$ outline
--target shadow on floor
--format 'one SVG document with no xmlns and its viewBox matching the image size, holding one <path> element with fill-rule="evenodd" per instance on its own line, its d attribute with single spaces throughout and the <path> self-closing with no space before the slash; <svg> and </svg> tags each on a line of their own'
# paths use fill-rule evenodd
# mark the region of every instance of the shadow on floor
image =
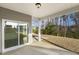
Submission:
<svg viewBox="0 0 79 59">
<path fill-rule="evenodd" d="M 76 54 L 69 51 L 66 51 L 53 48 L 48 48 L 36 46 L 31 45 L 27 45 L 29 46 L 26 46 L 22 48 L 17 49 L 12 51 L 10 51 L 4 54 L 5 55 L 76 55 Z"/>
<path fill-rule="evenodd" d="M 41 52 L 42 52 L 46 50 L 48 54 L 49 53 L 51 52 L 52 54 L 54 52 L 61 55 L 65 54 L 72 53 L 72 52 L 64 50 L 53 48 L 48 48 L 36 46 L 31 46 L 33 45 L 29 46 L 30 47 L 41 50 Z M 74 54 L 75 54 L 75 53 L 74 52 Z"/>
</svg>

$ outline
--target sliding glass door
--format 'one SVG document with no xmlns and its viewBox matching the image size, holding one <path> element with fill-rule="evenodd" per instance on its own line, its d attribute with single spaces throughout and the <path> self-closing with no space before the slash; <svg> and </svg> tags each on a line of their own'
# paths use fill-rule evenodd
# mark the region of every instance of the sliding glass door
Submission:
<svg viewBox="0 0 79 59">
<path fill-rule="evenodd" d="M 17 23 L 9 22 L 5 21 L 5 25 L 4 30 L 5 36 L 4 34 L 5 37 L 5 41 L 4 39 L 5 43 L 5 48 L 7 48 L 18 45 L 18 24 Z"/>
<path fill-rule="evenodd" d="M 27 28 L 27 23 L 23 23 L 19 22 L 21 23 L 9 21 L 4 21 L 5 26 L 4 27 L 4 49 L 16 46 L 21 45 L 27 43 L 28 43 L 28 34 L 27 30 L 28 26 Z"/>
<path fill-rule="evenodd" d="M 28 35 L 27 30 L 27 24 L 20 24 L 19 26 L 20 30 L 19 28 L 20 32 L 19 31 L 20 36 L 20 44 L 28 43 L 28 37 L 27 33 Z"/>
</svg>

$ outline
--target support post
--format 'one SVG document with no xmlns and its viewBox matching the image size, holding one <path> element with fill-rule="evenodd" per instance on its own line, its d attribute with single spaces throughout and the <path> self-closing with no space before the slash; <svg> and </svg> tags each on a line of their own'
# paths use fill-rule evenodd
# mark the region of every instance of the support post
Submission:
<svg viewBox="0 0 79 59">
<path fill-rule="evenodd" d="M 41 22 L 39 18 L 39 22 L 38 31 L 38 40 L 41 41 Z"/>
</svg>

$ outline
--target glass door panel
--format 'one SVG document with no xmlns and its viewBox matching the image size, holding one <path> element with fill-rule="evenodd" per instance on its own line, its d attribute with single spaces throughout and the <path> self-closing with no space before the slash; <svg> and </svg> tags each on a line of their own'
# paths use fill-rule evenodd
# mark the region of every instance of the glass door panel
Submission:
<svg viewBox="0 0 79 59">
<path fill-rule="evenodd" d="M 20 30 L 19 28 L 20 32 L 19 31 L 20 34 L 20 44 L 28 43 L 28 39 L 27 28 L 27 24 L 20 24 L 19 26 Z"/>
<path fill-rule="evenodd" d="M 4 46 L 5 44 L 4 48 L 7 48 L 12 47 L 18 45 L 18 24 L 17 23 L 5 21 L 4 34 L 4 39 L 5 37 L 4 42 Z"/>
</svg>

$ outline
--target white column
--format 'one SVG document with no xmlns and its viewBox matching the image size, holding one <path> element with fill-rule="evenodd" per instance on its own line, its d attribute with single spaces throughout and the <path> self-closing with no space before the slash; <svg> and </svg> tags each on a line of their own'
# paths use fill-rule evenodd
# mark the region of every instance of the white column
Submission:
<svg viewBox="0 0 79 59">
<path fill-rule="evenodd" d="M 32 36 L 32 28 L 31 24 L 29 24 L 27 25 L 28 35 L 28 42 L 30 45 L 33 41 Z"/>
<path fill-rule="evenodd" d="M 38 40 L 41 41 L 41 21 L 39 19 L 39 23 L 38 32 Z"/>
</svg>

